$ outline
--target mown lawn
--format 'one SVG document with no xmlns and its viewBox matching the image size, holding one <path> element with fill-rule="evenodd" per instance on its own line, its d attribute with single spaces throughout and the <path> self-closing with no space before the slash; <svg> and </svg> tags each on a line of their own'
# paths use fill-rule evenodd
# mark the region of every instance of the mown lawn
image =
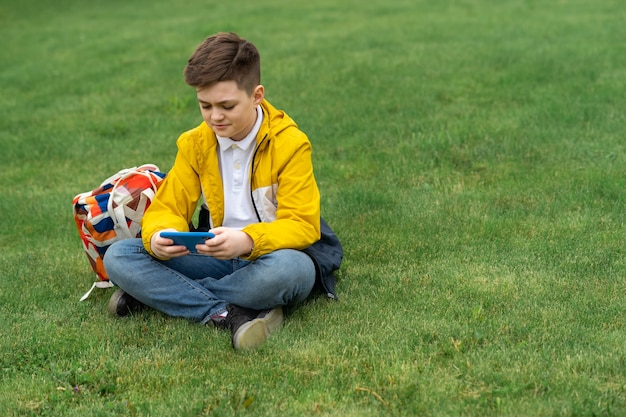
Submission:
<svg viewBox="0 0 626 417">
<path fill-rule="evenodd" d="M 107 2 L 0 0 L 0 347 L 0 408 L 5 416 L 277 416 L 327 415 L 348 416 L 626 416 L 626 263 L 625 259 L 626 147 L 626 6 L 617 0 L 502 0 L 399 0 L 290 2 L 245 0 L 228 2 L 144 0 Z M 255 352 L 234 352 L 228 334 L 151 311 L 119 321 L 105 314 L 110 290 L 96 291 L 87 301 L 77 302 L 94 280 L 72 219 L 71 199 L 122 168 L 153 162 L 166 171 L 173 162 L 177 135 L 201 122 L 193 90 L 185 85 L 181 73 L 189 55 L 206 36 L 218 31 L 235 31 L 254 42 L 262 53 L 263 79 L 269 101 L 295 118 L 313 142 L 316 175 L 323 197 L 323 214 L 342 239 L 346 256 L 338 277 L 339 303 L 316 297 L 291 315 L 282 330 Z"/>
</svg>

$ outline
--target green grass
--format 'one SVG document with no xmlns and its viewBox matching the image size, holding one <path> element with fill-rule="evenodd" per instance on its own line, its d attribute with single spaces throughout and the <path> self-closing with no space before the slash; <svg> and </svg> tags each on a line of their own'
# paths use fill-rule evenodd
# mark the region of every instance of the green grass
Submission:
<svg viewBox="0 0 626 417">
<path fill-rule="evenodd" d="M 291 2 L 115 1 L 104 2 L 0 0 L 0 275 L 0 408 L 5 416 L 273 416 L 277 415 L 398 416 L 618 416 L 626 414 L 626 261 L 625 257 L 626 149 L 626 7 L 618 0 L 583 1 L 401 0 Z M 283 328 L 256 352 L 236 352 L 230 349 L 228 334 L 152 312 L 117 321 L 105 313 L 110 290 L 97 291 L 86 302 L 77 302 L 93 279 L 72 220 L 71 199 L 120 169 L 149 162 L 168 170 L 174 160 L 176 135 L 201 121 L 192 90 L 183 83 L 182 68 L 198 43 L 212 32 L 232 29 L 256 43 L 263 57 L 263 80 L 271 103 L 286 110 L 311 137 L 324 215 L 343 240 L 346 261 L 338 275 L 339 303 L 316 298 L 294 312 Z"/>
</svg>

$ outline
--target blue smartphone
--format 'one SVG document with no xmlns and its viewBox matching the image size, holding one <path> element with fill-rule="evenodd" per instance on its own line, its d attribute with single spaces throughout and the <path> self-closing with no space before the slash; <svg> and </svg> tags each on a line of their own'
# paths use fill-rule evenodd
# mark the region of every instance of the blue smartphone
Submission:
<svg viewBox="0 0 626 417">
<path fill-rule="evenodd" d="M 175 245 L 182 245 L 187 247 L 190 252 L 197 252 L 195 247 L 197 244 L 201 244 L 205 243 L 205 240 L 215 237 L 214 233 L 208 232 L 176 232 L 164 231 L 160 233 L 160 237 L 168 238 L 173 240 Z"/>
</svg>

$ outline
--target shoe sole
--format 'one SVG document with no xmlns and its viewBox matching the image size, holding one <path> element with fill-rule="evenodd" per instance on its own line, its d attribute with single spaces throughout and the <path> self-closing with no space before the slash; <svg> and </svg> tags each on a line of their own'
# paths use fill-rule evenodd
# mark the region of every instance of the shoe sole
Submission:
<svg viewBox="0 0 626 417">
<path fill-rule="evenodd" d="M 110 299 L 108 305 L 108 310 L 109 314 L 115 317 L 124 317 L 134 313 L 136 313 L 146 307 L 137 301 L 133 299 L 132 303 L 128 304 L 129 299 L 124 304 L 126 308 L 120 308 L 120 299 L 127 294 L 121 289 L 117 289 L 113 294 Z"/>
<path fill-rule="evenodd" d="M 117 289 L 111 297 L 108 304 L 108 310 L 110 314 L 115 317 L 123 317 L 129 314 L 128 310 L 124 312 L 119 312 L 117 307 L 120 299 L 124 294 L 124 291 L 121 289 Z"/>
<path fill-rule="evenodd" d="M 264 317 L 254 319 L 242 325 L 233 336 L 233 347 L 238 350 L 243 349 L 252 349 L 262 344 L 269 336 L 273 332 L 283 324 L 284 317 L 282 308 L 275 308 L 267 313 Z"/>
</svg>

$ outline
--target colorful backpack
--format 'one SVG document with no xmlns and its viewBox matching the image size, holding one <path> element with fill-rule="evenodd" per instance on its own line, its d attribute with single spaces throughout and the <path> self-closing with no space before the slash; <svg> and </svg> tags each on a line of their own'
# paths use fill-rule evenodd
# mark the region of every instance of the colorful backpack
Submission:
<svg viewBox="0 0 626 417">
<path fill-rule="evenodd" d="M 81 301 L 87 298 L 95 287 L 102 288 L 112 287 L 104 268 L 103 258 L 108 247 L 117 240 L 141 237 L 141 227 L 140 222 L 145 211 L 151 203 L 165 175 L 161 173 L 156 165 L 147 164 L 139 167 L 124 169 L 107 179 L 97 188 L 91 191 L 76 195 L 73 200 L 74 218 L 83 246 L 91 266 L 97 276 L 97 280 L 86 294 L 82 297 Z"/>
</svg>

